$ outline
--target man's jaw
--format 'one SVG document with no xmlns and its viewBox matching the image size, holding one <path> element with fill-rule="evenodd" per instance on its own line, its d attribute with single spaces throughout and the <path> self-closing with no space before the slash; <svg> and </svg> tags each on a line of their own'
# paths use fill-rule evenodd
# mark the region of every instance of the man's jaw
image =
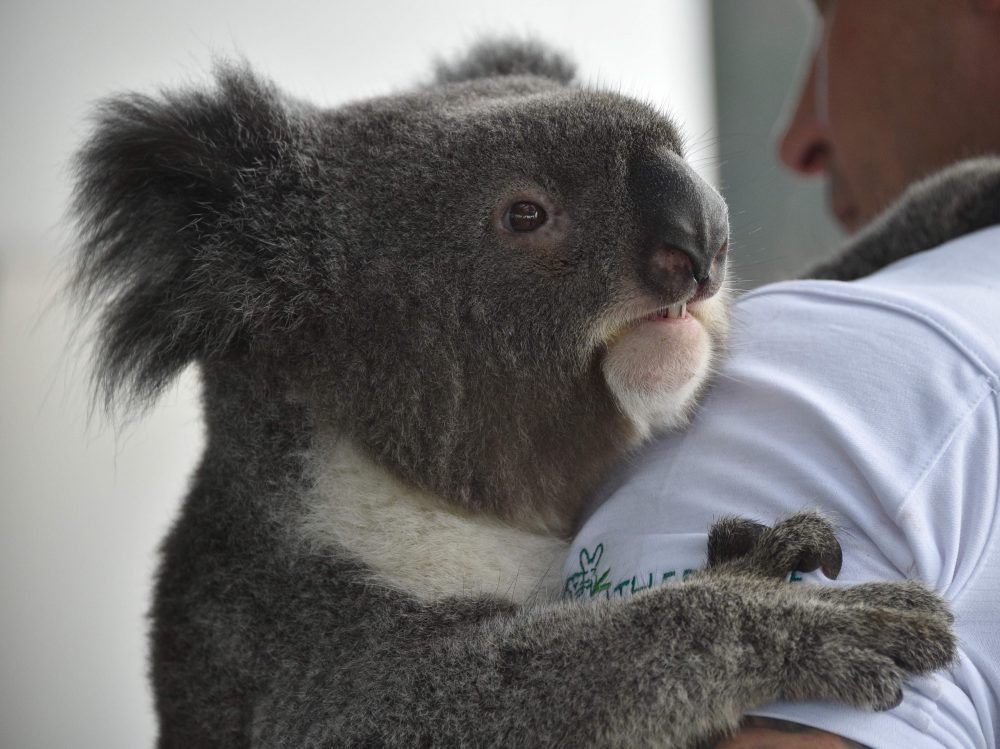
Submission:
<svg viewBox="0 0 1000 749">
<path fill-rule="evenodd" d="M 856 232 L 863 224 L 862 218 L 859 210 L 851 204 L 838 202 L 831 199 L 830 203 L 832 212 L 834 217 L 838 223 L 847 233 L 852 234 Z"/>
<path fill-rule="evenodd" d="M 867 221 L 853 194 L 839 170 L 832 166 L 828 166 L 826 173 L 826 187 L 827 201 L 834 218 L 847 233 L 854 233 Z"/>
</svg>

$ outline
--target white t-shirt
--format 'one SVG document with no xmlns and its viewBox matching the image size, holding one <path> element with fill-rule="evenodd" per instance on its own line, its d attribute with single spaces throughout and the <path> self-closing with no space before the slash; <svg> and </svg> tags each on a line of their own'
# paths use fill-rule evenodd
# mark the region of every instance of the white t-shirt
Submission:
<svg viewBox="0 0 1000 749">
<path fill-rule="evenodd" d="M 754 713 L 811 725 L 879 749 L 893 747 L 997 747 L 1000 730 L 1000 352 L 1000 227 L 992 227 L 896 263 L 875 275 L 857 282 L 793 281 L 760 288 L 737 302 L 730 356 L 690 430 L 654 441 L 605 487 L 598 506 L 577 535 L 565 568 L 565 598 L 626 595 L 650 585 L 676 580 L 705 563 L 707 529 L 720 515 L 735 514 L 770 523 L 804 507 L 817 507 L 833 515 L 839 525 L 845 566 L 835 583 L 816 573 L 800 577 L 837 586 L 869 580 L 920 579 L 944 596 L 955 610 L 962 656 L 951 670 L 909 680 L 902 705 L 886 713 L 868 713 L 829 703 L 772 704 Z"/>
</svg>

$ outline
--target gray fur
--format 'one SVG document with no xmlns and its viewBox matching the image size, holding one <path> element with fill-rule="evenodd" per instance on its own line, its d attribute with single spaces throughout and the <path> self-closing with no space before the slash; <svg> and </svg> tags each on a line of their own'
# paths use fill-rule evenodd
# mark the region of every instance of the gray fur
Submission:
<svg viewBox="0 0 1000 749">
<path fill-rule="evenodd" d="M 858 279 L 917 252 L 936 247 L 956 237 L 981 229 L 1000 224 L 1000 156 L 983 156 L 959 162 L 912 185 L 900 198 L 854 238 L 833 258 L 811 269 L 804 277 L 847 281 Z"/>
<path fill-rule="evenodd" d="M 913 586 L 885 585 L 854 592 L 785 585 L 774 576 L 799 559 L 830 560 L 830 529 L 819 520 L 795 520 L 734 545 L 716 544 L 713 567 L 689 583 L 585 607 L 544 600 L 517 605 L 502 593 L 423 600 L 363 565 L 349 550 L 308 543 L 299 532 L 313 485 L 319 433 L 333 429 L 401 485 L 417 489 L 459 516 L 561 538 L 571 534 L 584 501 L 610 465 L 636 444 L 635 430 L 617 406 L 600 371 L 604 348 L 590 341 L 596 321 L 632 287 L 672 305 L 695 291 L 690 271 L 656 279 L 648 273 L 645 230 L 666 215 L 725 220 L 702 189 L 650 206 L 636 198 L 633 169 L 642 160 L 684 170 L 677 131 L 659 112 L 622 96 L 565 86 L 569 69 L 552 57 L 501 44 L 438 71 L 442 84 L 327 111 L 290 99 L 243 68 L 223 67 L 214 89 L 121 96 L 102 105 L 93 135 L 80 155 L 76 202 L 82 232 L 77 289 L 102 318 L 97 377 L 109 402 L 146 404 L 189 363 L 201 368 L 208 443 L 180 515 L 164 545 L 152 613 L 152 671 L 162 748 L 485 745 L 685 746 L 734 727 L 745 710 L 775 698 L 836 700 L 876 710 L 895 701 L 904 672 L 921 673 L 947 664 L 955 651 L 946 610 L 935 597 Z M 493 208 L 521 189 L 540 190 L 569 208 L 574 222 L 554 241 L 507 244 L 490 227 Z M 698 288 L 710 295 L 726 273 L 717 222 L 703 230 L 712 271 Z"/>
<path fill-rule="evenodd" d="M 574 79 L 576 72 L 575 64 L 563 55 L 532 39 L 515 40 L 511 39 L 484 39 L 477 43 L 464 55 L 455 60 L 439 60 L 435 66 L 435 79 L 437 83 L 460 82 L 494 76 L 529 75 L 544 77 L 566 85 Z"/>
</svg>

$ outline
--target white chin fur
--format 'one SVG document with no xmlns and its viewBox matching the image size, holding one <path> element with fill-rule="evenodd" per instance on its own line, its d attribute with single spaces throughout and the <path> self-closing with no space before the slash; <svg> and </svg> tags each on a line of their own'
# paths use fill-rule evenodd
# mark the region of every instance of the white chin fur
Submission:
<svg viewBox="0 0 1000 749">
<path fill-rule="evenodd" d="M 348 440 L 330 431 L 319 434 L 310 457 L 314 481 L 300 526 L 303 540 L 318 551 L 352 557 L 363 562 L 367 570 L 361 574 L 373 584 L 391 587 L 426 601 L 456 596 L 490 595 L 525 605 L 556 600 L 561 589 L 562 560 L 567 552 L 567 542 L 550 535 L 518 529 L 492 518 L 455 509 L 428 493 L 405 484 L 365 456 Z"/>
<path fill-rule="evenodd" d="M 610 344 L 602 364 L 604 377 L 621 410 L 634 426 L 640 439 L 647 439 L 653 432 L 680 428 L 687 424 L 698 394 L 710 373 L 713 354 L 713 337 L 724 334 L 726 302 L 713 297 L 699 305 L 698 319 L 681 324 L 671 323 L 640 323 L 629 328 Z"/>
</svg>

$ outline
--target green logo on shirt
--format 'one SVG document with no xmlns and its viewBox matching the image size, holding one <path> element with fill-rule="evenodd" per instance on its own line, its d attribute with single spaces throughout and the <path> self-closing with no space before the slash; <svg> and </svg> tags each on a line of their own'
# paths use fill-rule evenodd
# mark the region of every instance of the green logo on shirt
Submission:
<svg viewBox="0 0 1000 749">
<path fill-rule="evenodd" d="M 579 555 L 579 570 L 566 578 L 562 595 L 563 599 L 591 599 L 599 597 L 623 597 L 668 582 L 687 579 L 696 571 L 692 569 L 677 570 L 673 569 L 655 573 L 649 573 L 644 578 L 637 575 L 623 578 L 616 578 L 609 567 L 601 568 L 601 562 L 604 552 L 604 543 L 596 545 L 592 552 L 586 548 L 582 548 Z"/>
</svg>

